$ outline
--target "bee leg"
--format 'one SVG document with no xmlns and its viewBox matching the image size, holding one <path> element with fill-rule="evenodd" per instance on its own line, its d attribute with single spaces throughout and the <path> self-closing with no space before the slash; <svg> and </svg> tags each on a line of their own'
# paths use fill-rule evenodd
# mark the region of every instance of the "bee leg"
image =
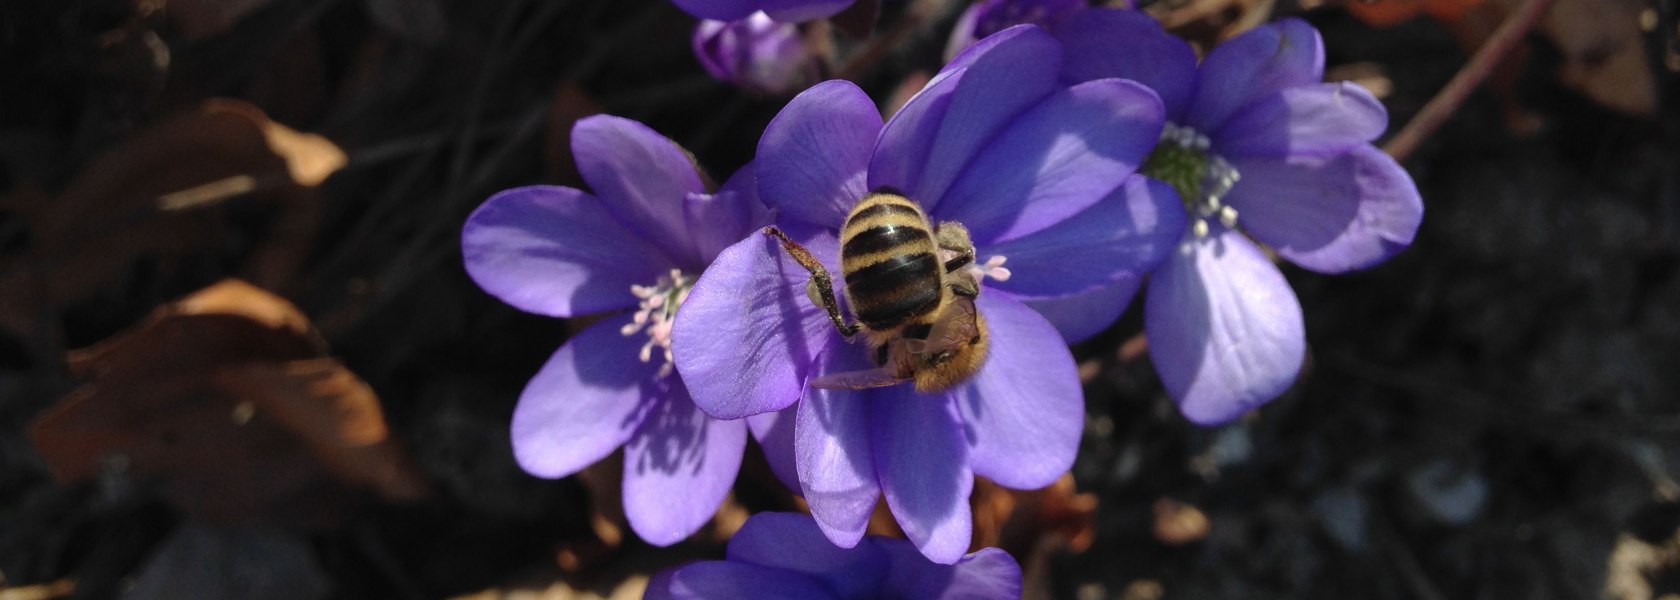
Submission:
<svg viewBox="0 0 1680 600">
<path fill-rule="evenodd" d="M 954 255 L 944 262 L 945 273 L 949 273 L 973 263 L 975 259 L 975 250 L 968 231 L 965 226 L 955 222 L 941 222 L 935 228 L 936 243 L 940 249 Z"/>
<path fill-rule="evenodd" d="M 813 302 L 823 307 L 838 331 L 849 339 L 860 327 L 855 323 L 846 323 L 840 311 L 834 294 L 831 276 L 821 262 L 805 248 L 787 237 L 783 232 L 773 226 L 763 228 L 763 232 L 778 239 L 785 251 L 812 275 L 807 284 L 807 294 Z"/>
</svg>

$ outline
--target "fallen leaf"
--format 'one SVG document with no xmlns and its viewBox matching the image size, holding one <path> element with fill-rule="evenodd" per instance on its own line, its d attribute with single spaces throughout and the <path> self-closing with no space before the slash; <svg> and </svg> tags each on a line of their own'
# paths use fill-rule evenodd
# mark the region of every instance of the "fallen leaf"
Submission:
<svg viewBox="0 0 1680 600">
<path fill-rule="evenodd" d="M 142 324 L 90 348 L 73 352 L 68 362 L 72 373 L 93 379 L 34 420 L 29 434 L 56 480 L 67 483 L 110 475 L 133 476 L 155 483 L 162 496 L 184 510 L 215 521 L 324 526 L 336 524 L 351 489 L 366 490 L 388 500 L 411 500 L 427 493 L 426 482 L 389 433 L 373 390 L 334 359 L 325 357 L 326 347 L 301 313 L 286 301 L 240 281 L 225 281 L 157 311 Z"/>
<path fill-rule="evenodd" d="M 1639 24 L 1646 3 L 1633 0 L 1557 0 L 1544 17 L 1538 29 L 1559 49 L 1562 59 L 1558 73 L 1560 82 L 1609 109 L 1636 116 L 1655 117 L 1658 107 L 1655 80 L 1645 53 L 1644 34 Z"/>
<path fill-rule="evenodd" d="M 1049 486 L 1035 490 L 1010 490 L 983 478 L 977 478 L 972 497 L 975 530 L 972 547 L 977 548 L 991 546 L 999 547 L 1018 557 L 1029 556 L 1035 548 L 1047 544 L 1078 553 L 1090 547 L 1095 537 L 1094 518 L 1098 504 L 1098 498 L 1092 493 L 1080 493 L 1071 474 L 1065 474 Z"/>
<path fill-rule="evenodd" d="M 346 163 L 346 155 L 326 138 L 293 130 L 273 122 L 250 104 L 231 100 L 211 100 L 195 111 L 169 118 L 139 132 L 84 167 L 71 184 L 59 194 L 12 195 L 4 206 L 24 218 L 33 243 L 19 254 L 0 257 L 0 289 L 31 289 L 29 301 L 9 304 L 0 324 L 32 320 L 46 307 L 70 305 L 106 290 L 142 259 L 168 265 L 222 253 L 229 224 L 225 213 L 200 209 L 241 194 L 260 193 L 278 212 L 267 224 L 269 236 L 256 231 L 257 247 L 250 258 L 246 276 L 273 287 L 287 281 L 301 264 L 319 218 L 319 195 L 313 187 Z"/>
</svg>

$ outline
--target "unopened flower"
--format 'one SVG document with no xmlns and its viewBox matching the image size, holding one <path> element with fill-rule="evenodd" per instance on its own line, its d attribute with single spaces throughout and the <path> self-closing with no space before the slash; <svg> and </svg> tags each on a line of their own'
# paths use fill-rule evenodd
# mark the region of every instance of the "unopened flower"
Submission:
<svg viewBox="0 0 1680 600">
<path fill-rule="evenodd" d="M 854 205 L 874 191 L 905 196 L 919 206 L 932 227 L 951 222 L 966 227 L 974 259 L 957 274 L 979 285 L 972 305 L 986 325 L 986 353 L 977 373 L 944 391 L 924 394 L 908 383 L 870 389 L 828 389 L 810 384 L 815 378 L 878 368 L 881 360 L 862 339 L 881 332 L 861 331 L 848 340 L 806 290 L 811 276 L 772 236 L 755 236 L 726 249 L 696 285 L 675 328 L 673 351 L 697 405 L 717 418 L 747 417 L 779 475 L 797 481 L 820 527 L 837 545 L 856 545 L 881 495 L 913 543 L 935 562 L 952 563 L 968 548 L 971 533 L 969 499 L 974 473 L 1021 490 L 1046 486 L 1071 466 L 1083 423 L 1083 400 L 1073 361 L 1056 327 L 1076 331 L 1092 327 L 1089 315 L 1059 312 L 1057 302 L 1135 281 L 1171 251 L 1184 215 L 1171 200 L 1124 193 L 1123 187 L 1145 182 L 1131 176 L 1160 136 L 1159 101 L 1144 87 L 1114 78 L 1061 87 L 1055 78 L 1062 51 L 1053 38 L 1033 26 L 1020 26 L 983 40 L 951 63 L 884 125 L 873 101 L 849 81 L 826 81 L 798 95 L 767 127 L 755 160 L 760 196 L 778 211 L 777 227 L 806 248 L 841 283 L 839 230 Z"/>
<path fill-rule="evenodd" d="M 793 24 L 776 22 L 761 11 L 732 22 L 704 20 L 697 25 L 693 38 L 693 45 L 696 56 L 707 72 L 719 80 L 735 84 L 752 91 L 765 94 L 781 94 L 803 87 L 815 78 L 815 64 L 806 49 L 797 26 Z"/>
<path fill-rule="evenodd" d="M 1187 217 L 1179 250 L 1152 274 L 1145 301 L 1145 329 L 1156 370 L 1188 419 L 1205 424 L 1224 423 L 1278 396 L 1292 384 L 1302 364 L 1305 346 L 1300 304 L 1282 274 L 1251 238 L 1272 247 L 1283 258 L 1317 273 L 1338 273 L 1374 266 L 1411 244 L 1424 208 L 1407 171 L 1369 143 L 1387 128 L 1387 111 L 1368 91 L 1349 83 L 1321 83 L 1325 55 L 1319 33 L 1303 20 L 1287 19 L 1250 30 L 1213 49 L 1199 64 L 1190 45 L 1166 33 L 1152 17 L 1135 11 L 1089 9 L 1059 21 L 1052 31 L 1063 42 L 1067 58 L 1060 66 L 1064 83 L 1120 76 L 1149 85 L 1163 99 L 1168 124 L 1142 172 L 1158 183 L 1146 189 L 1177 199 Z"/>
<path fill-rule="evenodd" d="M 699 562 L 663 571 L 651 579 L 644 600 L 730 600 L 754 598 L 793 598 L 815 600 L 864 600 L 887 599 L 945 600 L 1014 600 L 1021 596 L 1021 570 L 1013 558 L 997 548 L 987 548 L 965 555 L 951 565 L 932 564 L 904 540 L 871 536 L 850 548 L 839 548 L 830 543 L 809 516 L 788 513 L 762 513 L 751 517 L 729 541 L 725 560 Z"/>
<path fill-rule="evenodd" d="M 576 334 L 555 353 L 524 388 L 512 418 L 511 437 L 516 460 L 527 472 L 544 477 L 566 477 L 624 447 L 624 511 L 635 532 L 653 544 L 668 545 L 692 534 L 712 516 L 736 477 L 747 435 L 745 422 L 713 420 L 696 408 L 670 362 L 671 323 L 699 275 L 717 253 L 768 220 L 757 197 L 749 165 L 713 194 L 683 149 L 640 123 L 609 115 L 581 119 L 572 131 L 572 147 L 582 176 L 594 194 L 568 187 L 536 186 L 511 189 L 492 196 L 468 218 L 461 237 L 467 272 L 485 291 L 524 311 L 560 317 L 609 312 L 607 317 Z"/>
<path fill-rule="evenodd" d="M 854 0 L 672 0 L 678 7 L 699 18 L 726 22 L 744 19 L 755 12 L 762 11 L 776 21 L 794 23 L 823 19 L 837 14 L 853 4 Z"/>
<path fill-rule="evenodd" d="M 979 0 L 961 13 L 954 26 L 946 47 L 946 59 L 952 58 L 978 40 L 1014 25 L 1031 24 L 1048 29 L 1063 16 L 1079 11 L 1087 6 L 1086 0 Z"/>
</svg>

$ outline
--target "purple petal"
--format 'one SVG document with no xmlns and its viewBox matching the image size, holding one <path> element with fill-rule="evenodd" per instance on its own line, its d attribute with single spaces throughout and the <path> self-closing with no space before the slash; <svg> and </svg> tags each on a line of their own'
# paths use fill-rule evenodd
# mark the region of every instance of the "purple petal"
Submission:
<svg viewBox="0 0 1680 600">
<path fill-rule="evenodd" d="M 1146 291 L 1145 328 L 1154 366 L 1187 419 L 1205 426 L 1228 422 L 1278 396 L 1290 386 L 1299 371 L 1304 355 L 1304 334 L 1300 305 L 1284 277 L 1259 249 L 1240 233 L 1216 227 L 1217 231 L 1206 238 L 1188 241 L 1188 249 L 1174 256 L 1154 274 Z"/>
<path fill-rule="evenodd" d="M 977 303 L 988 324 L 991 337 L 989 358 L 974 379 L 953 393 L 967 435 L 968 461 L 974 472 L 1013 489 L 1035 489 L 1048 485 L 1071 467 L 1079 444 L 1085 408 L 1076 365 L 1061 336 L 1042 316 L 1015 300 L 999 294 L 981 294 Z"/>
<path fill-rule="evenodd" d="M 849 549 L 840 548 L 831 543 L 812 519 L 806 515 L 791 513 L 760 513 L 751 517 L 728 542 L 727 553 L 728 560 L 772 567 L 814 575 L 824 580 L 844 598 L 874 597 L 884 578 L 888 567 L 885 554 L 873 544 L 863 543 Z"/>
<path fill-rule="evenodd" d="M 951 35 L 948 39 L 943 57 L 949 62 L 953 59 L 963 50 L 974 44 L 977 40 L 976 35 L 979 14 L 984 6 L 984 2 L 977 2 L 970 5 L 960 13 L 951 30 Z"/>
<path fill-rule="evenodd" d="M 864 195 L 865 174 L 882 124 L 878 109 L 863 91 L 849 81 L 830 80 L 809 88 L 790 101 L 767 126 L 758 146 L 756 169 L 761 197 L 765 204 L 780 209 L 779 222 L 796 221 L 837 229 L 854 203 Z"/>
<path fill-rule="evenodd" d="M 1421 198 L 1409 174 L 1390 157 L 1372 146 L 1364 145 L 1330 159 L 1300 158 L 1285 161 L 1254 159 L 1232 161 L 1243 176 L 1226 200 L 1239 212 L 1239 224 L 1260 241 L 1272 246 L 1285 258 L 1308 269 L 1325 273 L 1338 273 L 1365 268 L 1380 263 L 1411 244 L 1424 212 Z"/>
<path fill-rule="evenodd" d="M 758 228 L 769 223 L 769 210 L 758 200 L 757 185 L 752 163 L 748 163 L 731 176 L 715 194 L 689 194 L 684 201 L 685 218 L 691 227 L 699 259 L 708 264 L 725 248 L 756 232 Z"/>
<path fill-rule="evenodd" d="M 650 410 L 663 401 L 665 390 L 654 382 L 658 364 L 641 362 L 638 357 L 645 335 L 622 336 L 619 329 L 630 320 L 628 316 L 607 319 L 578 333 L 555 353 L 524 388 L 513 413 L 510 432 L 515 458 L 526 471 L 541 477 L 555 478 L 570 475 L 606 456 L 630 439 Z"/>
<path fill-rule="evenodd" d="M 681 9 L 696 17 L 720 21 L 733 21 L 744 18 L 759 9 L 760 0 L 671 0 Z"/>
<path fill-rule="evenodd" d="M 941 117 L 936 135 L 926 155 L 911 155 L 888 147 L 884 139 L 882 150 L 894 159 L 926 164 L 923 168 L 907 169 L 908 173 L 920 173 L 915 181 L 899 185 L 882 182 L 907 192 L 930 212 L 936 210 L 947 190 L 982 149 L 995 144 L 991 141 L 1019 115 L 1036 105 L 1055 89 L 1055 72 L 1060 60 L 1060 45 L 1041 29 L 1031 26 L 1017 26 L 995 34 L 960 55 L 966 67 Z M 917 132 L 932 131 L 928 126 L 914 126 Z M 958 68 L 953 62 L 944 71 L 954 71 Z M 932 101 L 931 96 L 923 95 L 917 100 Z"/>
<path fill-rule="evenodd" d="M 876 476 L 875 457 L 870 445 L 871 397 L 880 390 L 829 390 L 812 388 L 798 405 L 795 429 L 796 460 L 800 486 L 815 520 L 829 540 L 842 547 L 851 548 L 862 538 L 880 491 Z M 824 356 L 825 372 L 869 369 L 862 346 L 835 344 Z"/>
<path fill-rule="evenodd" d="M 639 122 L 607 115 L 595 115 L 579 120 L 572 130 L 571 141 L 580 174 L 612 214 L 651 241 L 666 249 L 666 253 L 689 268 L 701 267 L 682 208 L 683 199 L 689 194 L 707 192 L 698 170 L 687 153 L 678 145 Z"/>
<path fill-rule="evenodd" d="M 853 4 L 854 0 L 760 0 L 762 8 L 769 16 L 778 21 L 796 23 L 826 18 L 837 14 Z"/>
<path fill-rule="evenodd" d="M 1022 576 L 1020 567 L 1008 553 L 996 548 L 985 548 L 965 556 L 954 565 L 943 565 L 932 563 L 920 556 L 913 545 L 902 540 L 880 538 L 873 540 L 889 557 L 891 568 L 885 588 L 891 597 L 933 600 L 1010 600 L 1021 598 Z"/>
<path fill-rule="evenodd" d="M 1177 196 L 1169 185 L 1147 177 L 1131 176 L 1122 186 L 1079 214 L 1027 235 L 977 248 L 977 261 L 983 262 L 993 255 L 1003 255 L 1012 275 L 1005 281 L 988 281 L 988 286 L 1031 297 L 1052 297 L 1083 293 L 1124 280 L 1136 281 L 1163 261 L 1176 246 L 1185 226 L 1185 212 Z"/>
<path fill-rule="evenodd" d="M 491 197 L 468 217 L 462 232 L 462 247 L 467 273 L 485 291 L 518 309 L 539 314 L 565 317 L 633 306 L 638 302 L 630 290 L 632 285 L 650 285 L 675 264 L 660 251 L 619 223 L 597 199 L 571 187 L 533 186 L 506 190 Z"/>
<path fill-rule="evenodd" d="M 1142 283 L 1142 279 L 1123 279 L 1107 286 L 1072 296 L 1053 298 L 1016 298 L 1049 321 L 1061 334 L 1066 343 L 1071 344 L 1083 341 L 1099 333 L 1115 322 L 1122 315 Z"/>
<path fill-rule="evenodd" d="M 797 473 L 794 431 L 798 406 L 790 406 L 779 411 L 763 413 L 746 417 L 750 431 L 758 442 L 773 473 L 789 490 L 802 495 Z"/>
<path fill-rule="evenodd" d="M 705 561 L 662 572 L 651 579 L 643 596 L 643 600 L 732 600 L 744 598 L 755 598 L 785 600 L 819 600 L 840 598 L 814 577 L 790 571 L 751 564 L 721 561 Z"/>
<path fill-rule="evenodd" d="M 1161 104 L 1152 92 L 1133 82 L 1107 78 L 1062 89 L 1016 119 L 968 166 L 935 211 L 941 220 L 956 220 L 967 226 L 977 245 L 1012 239 L 1043 229 L 1098 203 L 1131 175 L 1157 143 L 1163 123 Z M 964 81 L 975 75 L 971 69 Z"/>
<path fill-rule="evenodd" d="M 881 131 L 876 151 L 870 163 L 868 176 L 870 189 L 892 188 L 909 193 L 916 199 L 915 191 L 949 108 L 952 97 L 966 70 L 946 71 L 931 81 L 890 118 Z"/>
<path fill-rule="evenodd" d="M 697 24 L 691 39 L 691 47 L 698 61 L 704 70 L 715 79 L 727 82 L 732 80 L 734 74 L 732 61 L 739 51 L 740 41 L 738 36 L 730 35 L 730 22 L 703 19 Z"/>
<path fill-rule="evenodd" d="M 1223 43 L 1208 53 L 1199 70 L 1197 89 L 1184 124 L 1205 132 L 1218 131 L 1228 119 L 1241 109 L 1259 99 L 1286 88 L 1320 83 L 1323 74 L 1324 54 L 1322 39 L 1311 25 L 1299 19 L 1289 18 L 1249 30 Z"/>
<path fill-rule="evenodd" d="M 626 445 L 622 492 L 627 520 L 641 538 L 656 546 L 667 546 L 688 537 L 709 521 L 731 489 L 738 473 L 747 434 L 745 421 L 715 421 L 694 406 L 680 382 L 673 376 L 669 395 L 644 421 L 642 426 Z"/>
<path fill-rule="evenodd" d="M 1197 59 L 1194 50 L 1181 39 L 1166 32 L 1155 18 L 1139 11 L 1103 8 L 1092 8 L 1073 14 L 1057 23 L 1051 32 L 1063 43 L 1064 56 L 1060 77 L 1067 84 L 1114 77 L 1134 80 L 1155 91 L 1163 103 L 1167 120 L 1178 122 L 1189 107 L 1196 81 Z"/>
<path fill-rule="evenodd" d="M 1387 128 L 1387 112 L 1379 100 L 1357 84 L 1342 82 L 1311 85 L 1281 90 L 1246 107 L 1233 116 L 1219 132 L 1211 136 L 1214 141 L 1213 151 L 1228 159 L 1248 156 L 1277 158 L 1306 155 L 1325 156 L 1345 151 L 1357 146 L 1366 146 Z"/>
<path fill-rule="evenodd" d="M 673 326 L 673 359 L 697 406 L 717 419 L 733 419 L 784 409 L 800 397 L 807 374 L 826 345 L 842 343 L 826 314 L 806 297 L 804 285 L 810 275 L 787 255 L 772 237 L 758 233 L 724 250 L 701 276 L 682 305 Z M 807 245 L 815 252 L 837 256 L 837 243 L 832 236 Z"/>
<path fill-rule="evenodd" d="M 932 561 L 944 564 L 955 563 L 971 545 L 972 517 L 969 502 L 973 479 L 962 423 L 949 395 L 919 395 L 909 384 L 875 390 L 870 421 L 876 470 L 887 504 L 908 538 Z M 1061 339 L 1045 324 L 1045 330 L 1058 345 Z"/>
</svg>

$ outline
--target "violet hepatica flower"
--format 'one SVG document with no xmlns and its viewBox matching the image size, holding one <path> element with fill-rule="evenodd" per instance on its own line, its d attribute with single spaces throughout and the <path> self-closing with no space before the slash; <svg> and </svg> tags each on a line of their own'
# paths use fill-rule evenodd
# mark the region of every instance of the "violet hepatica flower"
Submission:
<svg viewBox="0 0 1680 600">
<path fill-rule="evenodd" d="M 482 289 L 523 311 L 559 317 L 611 313 L 569 339 L 533 377 L 520 396 L 510 427 L 515 459 L 527 472 L 544 477 L 566 477 L 624 447 L 623 497 L 625 513 L 633 529 L 648 542 L 666 546 L 689 536 L 711 517 L 736 478 L 747 434 L 745 422 L 714 420 L 697 409 L 669 360 L 670 332 L 675 314 L 698 276 L 718 252 L 764 224 L 767 215 L 756 197 L 749 164 L 716 193 L 708 193 L 706 180 L 680 147 L 640 123 L 606 115 L 579 120 L 570 140 L 579 170 L 594 194 L 568 187 L 535 186 L 512 189 L 493 195 L 468 218 L 461 237 L 467 271 Z"/>
<path fill-rule="evenodd" d="M 794 23 L 826 18 L 837 14 L 851 5 L 856 0 L 673 0 L 678 7 L 699 18 L 720 21 L 736 21 L 746 18 L 755 12 L 762 11 L 776 21 Z"/>
<path fill-rule="evenodd" d="M 853 205 L 872 190 L 893 189 L 919 203 L 931 221 L 965 224 L 976 250 L 975 273 L 983 283 L 974 305 L 989 325 L 990 353 L 974 377 L 944 393 L 922 394 L 908 384 L 862 390 L 819 389 L 807 385 L 814 376 L 872 368 L 866 343 L 849 343 L 805 292 L 809 274 L 768 235 L 753 236 L 726 249 L 696 285 L 674 330 L 674 355 L 697 405 L 716 418 L 747 418 L 779 476 L 798 483 L 820 528 L 840 547 L 856 545 L 880 496 L 913 542 L 935 562 L 956 562 L 971 542 L 969 495 L 975 473 L 1018 490 L 1046 486 L 1071 466 L 1082 428 L 1083 400 L 1073 360 L 1057 328 L 1088 330 L 1095 319 L 1063 304 L 1096 292 L 1109 306 L 1119 302 L 1105 291 L 1137 278 L 1171 251 L 1184 217 L 1174 202 L 1121 189 L 1146 184 L 1132 174 L 1157 141 L 1163 116 L 1155 95 L 1134 82 L 1108 78 L 1064 87 L 1055 81 L 1061 50 L 1056 41 L 1037 27 L 1019 26 L 983 40 L 950 64 L 884 125 L 874 102 L 849 81 L 826 81 L 798 95 L 767 125 L 755 162 L 761 198 L 778 212 L 777 226 L 808 248 L 840 282 L 838 230 Z"/>
<path fill-rule="evenodd" d="M 1189 420 L 1205 424 L 1224 423 L 1278 396 L 1293 383 L 1306 349 L 1299 301 L 1276 266 L 1250 238 L 1270 246 L 1282 257 L 1316 273 L 1340 273 L 1376 265 L 1410 244 L 1422 217 L 1422 202 L 1407 171 L 1369 143 L 1387 128 L 1385 107 L 1362 87 L 1347 83 L 1321 83 L 1324 60 L 1322 40 L 1310 24 L 1291 18 L 1250 30 L 1213 49 L 1198 65 L 1194 51 L 1144 13 L 1092 8 L 1058 22 L 1053 31 L 1066 50 L 1061 70 L 1064 83 L 1123 76 L 1151 86 L 1164 102 L 1168 122 L 1159 144 L 1141 171 L 1171 188 L 1149 188 L 1178 198 L 1188 218 L 1181 247 L 1152 275 L 1145 299 L 1145 326 L 1154 364 L 1165 386 Z"/>
<path fill-rule="evenodd" d="M 726 600 L 751 599 L 848 600 L 901 599 L 930 600 L 1016 600 L 1021 596 L 1021 570 L 1012 557 L 997 548 L 988 548 L 966 555 L 952 565 L 932 564 L 904 540 L 870 536 L 852 548 L 840 549 L 828 541 L 810 517 L 790 513 L 761 513 L 750 518 L 727 544 L 726 560 L 695 563 L 661 572 L 650 581 L 644 600 Z"/>
<path fill-rule="evenodd" d="M 944 56 L 949 60 L 978 40 L 1014 25 L 1029 24 L 1047 28 L 1064 16 L 1084 9 L 1087 5 L 1086 0 L 979 0 L 963 11 L 953 27 Z"/>
<path fill-rule="evenodd" d="M 763 94 L 779 94 L 802 88 L 815 78 L 815 65 L 805 47 L 797 25 L 773 21 L 764 12 L 756 12 L 745 18 L 730 22 L 704 20 L 697 25 L 693 39 L 694 52 L 705 70 L 715 78 Z"/>
</svg>

